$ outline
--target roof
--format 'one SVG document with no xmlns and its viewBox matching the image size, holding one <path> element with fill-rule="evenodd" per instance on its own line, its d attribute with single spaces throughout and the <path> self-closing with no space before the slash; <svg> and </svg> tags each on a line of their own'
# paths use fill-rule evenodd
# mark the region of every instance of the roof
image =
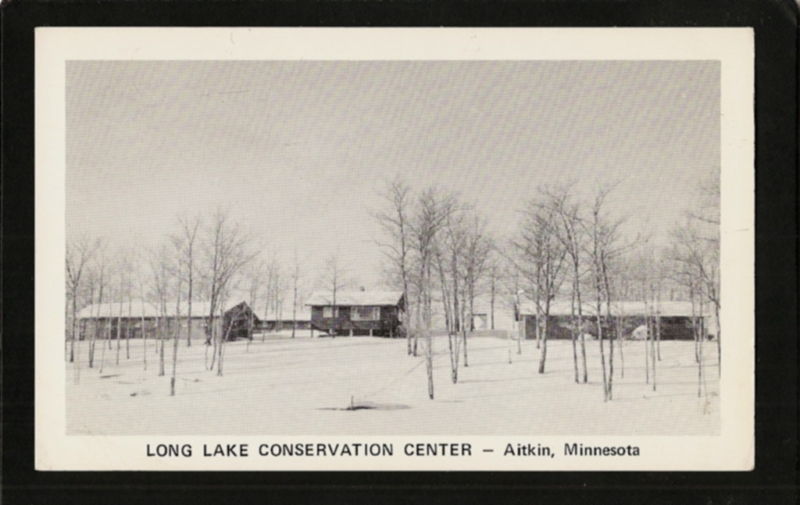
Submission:
<svg viewBox="0 0 800 505">
<path fill-rule="evenodd" d="M 282 307 L 280 313 L 280 318 L 278 319 L 273 311 L 267 311 L 264 316 L 258 318 L 264 321 L 273 321 L 277 320 L 282 321 L 293 321 L 293 312 L 291 304 L 290 305 Z M 311 312 L 310 307 L 300 304 L 297 305 L 295 318 L 299 321 L 310 321 L 311 317 Z"/>
<path fill-rule="evenodd" d="M 685 301 L 662 301 L 654 304 L 653 312 L 666 317 L 692 317 L 692 303 Z M 635 316 L 647 314 L 648 310 L 644 302 L 638 301 L 615 301 L 611 303 L 611 315 Z M 557 300 L 551 303 L 550 315 L 562 316 L 572 314 L 571 301 Z M 595 301 L 582 301 L 583 315 L 594 315 L 597 310 Z M 522 302 L 520 313 L 524 315 L 536 315 L 535 302 Z M 606 305 L 604 301 L 601 305 L 601 312 L 606 313 Z M 706 305 L 706 315 L 709 315 L 708 305 Z"/>
<path fill-rule="evenodd" d="M 149 318 L 162 316 L 156 304 L 151 302 L 133 299 L 130 303 L 126 301 L 121 302 L 117 301 L 99 304 L 92 304 L 85 307 L 78 312 L 77 317 L 81 319 L 115 317 L 120 316 L 124 317 Z M 208 315 L 210 311 L 210 302 L 204 301 L 192 301 L 192 317 L 203 317 Z M 176 300 L 166 302 L 166 317 L 175 317 L 177 313 Z M 180 306 L 181 316 L 187 316 L 188 306 L 187 301 L 181 301 Z M 237 300 L 225 304 L 225 312 L 244 302 Z M 253 311 L 257 319 L 261 318 L 257 311 Z"/>
<path fill-rule="evenodd" d="M 399 304 L 403 295 L 402 291 L 336 291 L 336 305 L 341 306 L 394 306 Z M 314 291 L 306 302 L 307 306 L 328 306 L 333 304 L 333 297 L 330 291 Z"/>
</svg>

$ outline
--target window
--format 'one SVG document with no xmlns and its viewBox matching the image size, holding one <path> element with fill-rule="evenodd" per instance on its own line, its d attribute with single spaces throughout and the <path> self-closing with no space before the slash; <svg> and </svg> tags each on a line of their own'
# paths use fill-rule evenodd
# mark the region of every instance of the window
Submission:
<svg viewBox="0 0 800 505">
<path fill-rule="evenodd" d="M 337 306 L 335 311 L 333 306 L 323 306 L 323 318 L 332 318 L 338 316 L 339 311 Z M 335 316 L 334 317 L 334 312 L 337 315 Z"/>
<path fill-rule="evenodd" d="M 380 308 L 378 307 L 360 306 L 362 307 L 353 307 L 352 312 L 352 320 L 371 321 L 380 320 Z"/>
</svg>

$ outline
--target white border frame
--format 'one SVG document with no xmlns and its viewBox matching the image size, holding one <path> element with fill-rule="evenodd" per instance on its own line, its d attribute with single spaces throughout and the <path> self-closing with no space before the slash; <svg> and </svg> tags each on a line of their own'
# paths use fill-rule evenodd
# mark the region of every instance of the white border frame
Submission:
<svg viewBox="0 0 800 505">
<path fill-rule="evenodd" d="M 695 470 L 752 470 L 754 462 L 754 63 L 753 31 L 749 28 L 305 28 L 48 28 L 36 28 L 35 160 L 36 366 L 35 432 L 36 470 Z M 66 436 L 65 365 L 63 357 L 64 287 L 65 225 L 65 61 L 71 60 L 312 60 L 717 60 L 721 62 L 721 327 L 727 341 L 722 354 L 723 374 L 720 386 L 721 430 L 719 436 L 556 436 L 528 437 L 322 436 Z M 639 445 L 643 454 L 638 457 L 508 458 L 497 452 L 470 457 L 428 458 L 403 456 L 403 442 L 472 442 L 474 447 L 518 442 L 547 444 L 558 450 L 565 443 Z M 293 442 L 395 442 L 395 457 L 331 457 L 211 459 L 202 457 L 198 448 L 205 443 Z M 145 457 L 145 443 L 193 443 L 196 455 L 191 458 L 156 459 Z"/>
</svg>

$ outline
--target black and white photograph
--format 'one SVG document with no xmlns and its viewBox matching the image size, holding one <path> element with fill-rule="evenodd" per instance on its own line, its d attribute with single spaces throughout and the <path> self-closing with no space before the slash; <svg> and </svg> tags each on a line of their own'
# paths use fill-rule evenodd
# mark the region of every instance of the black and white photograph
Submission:
<svg viewBox="0 0 800 505">
<path fill-rule="evenodd" d="M 692 29 L 676 30 L 674 47 L 662 55 L 664 32 L 596 30 L 587 37 L 537 32 L 529 45 L 515 43 L 522 32 L 453 30 L 436 45 L 414 44 L 403 30 L 316 30 L 265 30 L 269 45 L 231 28 L 208 45 L 235 40 L 254 51 L 246 57 L 199 49 L 165 29 L 165 49 L 127 29 L 118 57 L 100 43 L 84 56 L 65 48 L 53 99 L 40 102 L 57 118 L 40 126 L 61 132 L 37 169 L 56 173 L 37 194 L 37 211 L 52 231 L 42 250 L 53 277 L 40 278 L 54 313 L 37 331 L 37 360 L 48 364 L 41 386 L 59 399 L 42 408 L 58 416 L 37 419 L 37 428 L 67 440 L 134 440 L 136 461 L 114 465 L 201 465 L 223 454 L 252 470 L 269 465 L 391 469 L 400 465 L 460 469 L 556 469 L 602 465 L 647 469 L 747 468 L 752 462 L 752 247 L 752 105 L 738 99 L 752 95 L 752 55 L 747 30 L 706 30 L 698 40 L 721 40 L 699 51 Z M 67 452 L 71 468 L 101 465 L 101 457 Z M 541 38 L 571 36 L 575 45 L 560 56 L 557 40 L 542 50 Z M 730 447 L 730 453 L 703 459 L 705 442 Z M 45 469 L 58 467 L 55 449 L 46 453 Z M 674 444 L 685 444 L 682 460 L 669 451 Z M 294 37 L 308 42 L 280 54 Z M 428 29 L 421 39 L 435 38 L 442 30 Z M 181 58 L 174 46 L 197 52 Z M 611 49 L 601 53 L 606 31 Z"/>
</svg>

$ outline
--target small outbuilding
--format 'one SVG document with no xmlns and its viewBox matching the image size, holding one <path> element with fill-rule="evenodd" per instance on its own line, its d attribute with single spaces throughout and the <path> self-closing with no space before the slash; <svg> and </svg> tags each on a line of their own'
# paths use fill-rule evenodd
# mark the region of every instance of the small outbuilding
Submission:
<svg viewBox="0 0 800 505">
<path fill-rule="evenodd" d="M 329 291 L 315 291 L 306 302 L 311 311 L 311 328 L 334 335 L 343 335 L 357 336 L 361 335 L 399 337 L 402 331 L 401 324 L 402 314 L 405 309 L 405 301 L 402 291 L 338 291 L 334 294 Z"/>
</svg>

